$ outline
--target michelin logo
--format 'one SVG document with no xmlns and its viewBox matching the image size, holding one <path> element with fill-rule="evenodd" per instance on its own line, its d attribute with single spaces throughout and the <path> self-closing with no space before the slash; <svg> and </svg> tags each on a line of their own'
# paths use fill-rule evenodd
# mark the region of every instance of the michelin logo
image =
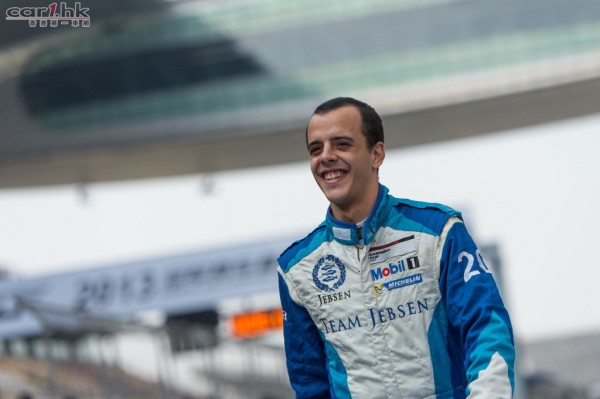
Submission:
<svg viewBox="0 0 600 399">
<path fill-rule="evenodd" d="M 375 285 L 374 290 L 376 297 L 388 291 L 416 284 L 419 284 L 423 282 L 422 274 L 417 274 L 411 276 L 395 280 L 385 283 Z"/>
</svg>

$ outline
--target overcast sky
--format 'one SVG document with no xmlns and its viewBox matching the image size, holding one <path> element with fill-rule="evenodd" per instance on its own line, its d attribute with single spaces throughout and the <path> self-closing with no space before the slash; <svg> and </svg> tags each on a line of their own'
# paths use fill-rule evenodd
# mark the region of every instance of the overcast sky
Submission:
<svg viewBox="0 0 600 399">
<path fill-rule="evenodd" d="M 600 223 L 600 119 L 600 115 L 558 123 L 443 143 L 389 151 L 380 173 L 381 179 L 395 196 L 446 203 L 464 212 L 468 227 L 480 244 L 498 243 L 504 266 L 505 299 L 510 309 L 516 334 L 520 339 L 529 340 L 561 335 L 600 331 L 599 303 L 600 255 L 597 230 Z M 311 177 L 307 163 L 220 173 L 211 175 L 92 185 L 87 187 L 87 201 L 71 186 L 0 191 L 0 265 L 22 276 L 35 276 L 63 271 L 106 266 L 118 263 L 280 237 L 286 235 L 299 237 L 313 229 L 323 218 L 327 204 Z M 212 185 L 212 192 L 206 193 L 201 187 Z"/>
</svg>

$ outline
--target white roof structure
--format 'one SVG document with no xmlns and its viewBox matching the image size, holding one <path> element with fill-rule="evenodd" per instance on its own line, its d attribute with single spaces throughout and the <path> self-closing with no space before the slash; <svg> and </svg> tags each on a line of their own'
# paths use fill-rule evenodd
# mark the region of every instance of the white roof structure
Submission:
<svg viewBox="0 0 600 399">
<path fill-rule="evenodd" d="M 307 118 L 318 103 L 335 96 L 348 95 L 367 101 L 383 114 L 388 148 L 403 147 L 498 131 L 597 112 L 600 82 L 600 5 L 595 0 L 578 0 L 566 7 L 561 0 L 487 0 L 371 1 L 366 8 L 363 1 L 305 1 L 257 0 L 249 1 L 165 1 L 94 4 L 89 10 L 91 26 L 31 27 L 26 20 L 5 20 L 0 27 L 0 188 L 95 182 L 202 173 L 305 160 L 304 131 Z"/>
</svg>

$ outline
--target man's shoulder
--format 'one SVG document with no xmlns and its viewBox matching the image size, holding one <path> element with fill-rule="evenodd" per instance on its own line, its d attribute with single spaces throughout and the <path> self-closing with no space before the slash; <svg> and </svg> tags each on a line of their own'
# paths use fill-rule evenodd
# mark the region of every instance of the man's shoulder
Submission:
<svg viewBox="0 0 600 399">
<path fill-rule="evenodd" d="M 443 213 L 448 214 L 458 214 L 458 211 L 447 205 L 439 203 L 433 202 L 420 201 L 411 199 L 404 198 L 392 197 L 394 202 L 396 206 L 400 206 L 417 209 Z"/>
<path fill-rule="evenodd" d="M 453 208 L 443 204 L 432 202 L 419 201 L 410 199 L 393 197 L 393 208 L 395 212 L 392 216 L 399 224 L 405 225 L 411 223 L 416 226 L 412 227 L 416 229 L 420 228 L 437 235 L 440 234 L 447 221 L 452 217 L 462 218 L 461 214 Z"/>
<path fill-rule="evenodd" d="M 282 269 L 286 272 L 295 264 L 305 256 L 312 252 L 315 249 L 326 239 L 326 224 L 323 222 L 312 231 L 304 237 L 295 241 L 282 252 L 278 259 L 278 261 Z"/>
</svg>

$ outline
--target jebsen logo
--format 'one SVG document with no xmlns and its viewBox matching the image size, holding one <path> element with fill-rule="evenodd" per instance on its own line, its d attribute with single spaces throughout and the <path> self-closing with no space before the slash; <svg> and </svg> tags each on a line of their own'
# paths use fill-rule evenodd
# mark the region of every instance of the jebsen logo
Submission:
<svg viewBox="0 0 600 399">
<path fill-rule="evenodd" d="M 342 263 L 338 258 L 332 255 L 328 255 L 318 260 L 313 269 L 313 280 L 317 288 L 323 291 L 330 292 L 335 290 L 342 286 L 345 280 L 346 274 L 345 266 Z"/>
<path fill-rule="evenodd" d="M 337 292 L 330 294 L 318 295 L 321 307 L 326 304 L 334 302 L 340 301 L 351 298 L 351 291 L 349 290 L 347 291 L 341 292 Z"/>
<path fill-rule="evenodd" d="M 374 308 L 368 308 L 368 317 L 364 314 L 351 314 L 332 319 L 324 318 L 319 319 L 318 325 L 324 334 L 336 333 L 354 329 L 368 327 L 372 330 L 384 324 L 391 322 L 400 322 L 407 318 L 417 317 L 421 314 L 429 311 L 430 304 L 427 298 L 422 298 L 399 304 L 394 307 Z"/>
<path fill-rule="evenodd" d="M 404 259 L 399 260 L 395 263 L 390 263 L 384 267 L 379 267 L 375 268 L 370 271 L 371 279 L 372 281 L 376 281 L 384 278 L 401 272 L 405 272 L 407 269 L 411 270 L 420 267 L 419 261 L 416 256 L 403 260 Z"/>
<path fill-rule="evenodd" d="M 90 21 L 89 8 L 82 7 L 81 2 L 75 2 L 72 8 L 65 2 L 60 2 L 60 4 L 54 2 L 45 7 L 11 7 L 6 10 L 6 20 L 21 20 L 28 21 L 30 27 L 48 27 L 57 27 L 60 25 L 70 25 L 74 27 L 90 27 Z"/>
</svg>

